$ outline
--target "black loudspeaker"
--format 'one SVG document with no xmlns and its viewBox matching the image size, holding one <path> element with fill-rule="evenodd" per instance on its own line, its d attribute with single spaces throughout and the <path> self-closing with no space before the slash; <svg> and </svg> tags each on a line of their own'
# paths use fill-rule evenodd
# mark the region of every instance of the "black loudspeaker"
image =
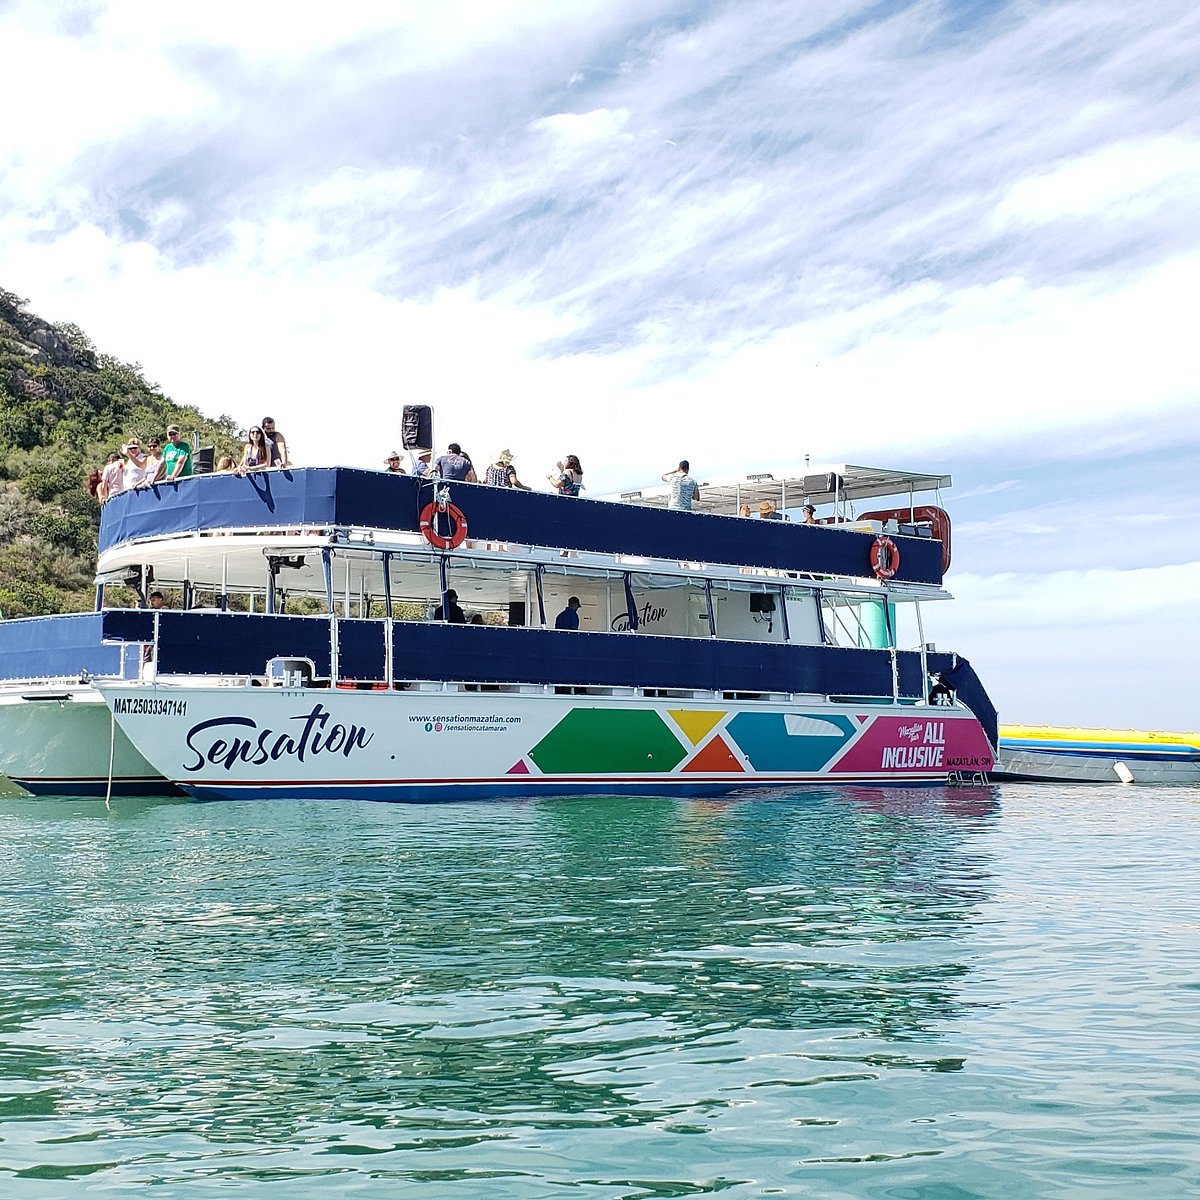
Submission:
<svg viewBox="0 0 1200 1200">
<path fill-rule="evenodd" d="M 434 445 L 433 438 L 433 409 L 427 405 L 404 405 L 402 411 L 401 439 L 403 448 L 407 450 L 432 450 Z"/>
<path fill-rule="evenodd" d="M 516 626 L 520 627 L 526 625 L 526 606 L 524 601 L 510 601 L 508 607 L 508 624 L 511 626 Z"/>
<path fill-rule="evenodd" d="M 197 449 L 193 456 L 193 474 L 199 474 L 212 473 L 214 469 L 215 447 L 209 446 Z"/>
<path fill-rule="evenodd" d="M 825 495 L 834 496 L 843 488 L 843 481 L 841 476 L 832 472 L 817 475 L 808 475 L 803 478 L 803 489 L 805 494 L 811 496 Z"/>
<path fill-rule="evenodd" d="M 751 593 L 749 597 L 749 610 L 753 613 L 773 613 L 776 607 L 774 595 L 768 594 Z"/>
</svg>

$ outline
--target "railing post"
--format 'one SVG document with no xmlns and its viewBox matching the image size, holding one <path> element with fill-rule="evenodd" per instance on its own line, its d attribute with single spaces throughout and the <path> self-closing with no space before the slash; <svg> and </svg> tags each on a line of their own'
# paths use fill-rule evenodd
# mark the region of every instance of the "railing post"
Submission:
<svg viewBox="0 0 1200 1200">
<path fill-rule="evenodd" d="M 924 634 L 921 607 L 920 601 L 915 601 L 914 606 L 916 616 L 919 642 L 922 685 L 921 700 L 927 700 L 930 689 L 929 684 L 930 679 L 928 667 L 927 648 Z"/>
</svg>

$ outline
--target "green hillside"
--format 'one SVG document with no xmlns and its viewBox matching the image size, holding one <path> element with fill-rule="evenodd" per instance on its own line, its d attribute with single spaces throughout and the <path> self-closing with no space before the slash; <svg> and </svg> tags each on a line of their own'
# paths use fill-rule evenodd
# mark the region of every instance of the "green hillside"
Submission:
<svg viewBox="0 0 1200 1200">
<path fill-rule="evenodd" d="M 198 435 L 198 445 L 215 445 L 218 453 L 241 453 L 236 427 L 231 417 L 207 418 L 194 408 L 176 404 L 143 375 L 140 367 L 98 352 L 84 332 L 71 324 L 53 325 L 27 312 L 22 300 L 0 288 L 0 613 L 7 617 L 90 609 L 93 603 L 93 575 L 100 507 L 85 487 L 88 474 L 131 435 L 161 434 L 170 422 Z"/>
</svg>

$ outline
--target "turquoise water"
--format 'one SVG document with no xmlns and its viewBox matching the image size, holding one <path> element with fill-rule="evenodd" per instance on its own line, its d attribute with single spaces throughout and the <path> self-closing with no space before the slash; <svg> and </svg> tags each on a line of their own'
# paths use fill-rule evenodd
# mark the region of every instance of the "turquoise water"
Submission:
<svg viewBox="0 0 1200 1200">
<path fill-rule="evenodd" d="M 0 800 L 0 1196 L 23 1197 L 150 1197 L 577 1197 L 792 1196 L 894 1198 L 1192 1196 L 1200 1189 L 1200 903 L 1197 899 L 1200 789 L 1006 787 L 956 790 L 814 790 L 720 802 L 599 798 L 421 808 L 353 803 L 217 804 Z"/>
</svg>

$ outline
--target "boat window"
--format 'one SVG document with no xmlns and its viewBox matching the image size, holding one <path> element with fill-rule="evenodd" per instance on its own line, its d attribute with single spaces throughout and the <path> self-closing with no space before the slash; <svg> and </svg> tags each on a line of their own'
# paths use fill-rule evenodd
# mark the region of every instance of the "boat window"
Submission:
<svg viewBox="0 0 1200 1200">
<path fill-rule="evenodd" d="M 784 591 L 788 623 L 788 638 L 793 643 L 807 645 L 818 645 L 822 643 L 821 627 L 816 594 L 808 588 L 786 587 Z"/>
<path fill-rule="evenodd" d="M 538 620 L 532 568 L 514 569 L 511 563 L 493 563 L 483 560 L 455 558 L 449 565 L 446 578 L 447 587 L 457 592 L 458 602 L 470 622 L 495 625 L 536 625 Z M 401 620 L 429 620 L 442 601 L 440 572 L 438 563 L 422 557 L 409 558 L 397 553 L 391 557 L 389 572 L 394 618 Z"/>
<path fill-rule="evenodd" d="M 848 593 L 823 592 L 821 596 L 821 612 L 826 644 L 843 647 L 873 648 L 886 649 L 890 644 L 889 630 L 894 630 L 895 606 L 882 597 Z"/>
<path fill-rule="evenodd" d="M 613 621 L 624 617 L 626 610 L 623 576 L 622 572 L 573 570 L 547 566 L 543 571 L 542 585 L 547 625 L 553 627 L 557 615 L 565 608 L 570 597 L 575 596 L 580 600 L 580 631 L 607 631 L 613 627 Z M 537 615 L 535 610 L 530 624 L 535 624 Z"/>
<path fill-rule="evenodd" d="M 713 581 L 712 590 L 716 635 L 723 640 L 785 642 L 785 622 L 782 607 L 781 589 L 765 581 L 756 585 L 718 581 Z"/>
<path fill-rule="evenodd" d="M 708 610 L 703 579 L 691 577 L 675 577 L 634 572 L 630 576 L 630 588 L 637 616 L 637 631 L 662 636 L 709 637 Z M 620 611 L 610 627 L 618 631 L 628 628 L 628 612 Z"/>
</svg>

